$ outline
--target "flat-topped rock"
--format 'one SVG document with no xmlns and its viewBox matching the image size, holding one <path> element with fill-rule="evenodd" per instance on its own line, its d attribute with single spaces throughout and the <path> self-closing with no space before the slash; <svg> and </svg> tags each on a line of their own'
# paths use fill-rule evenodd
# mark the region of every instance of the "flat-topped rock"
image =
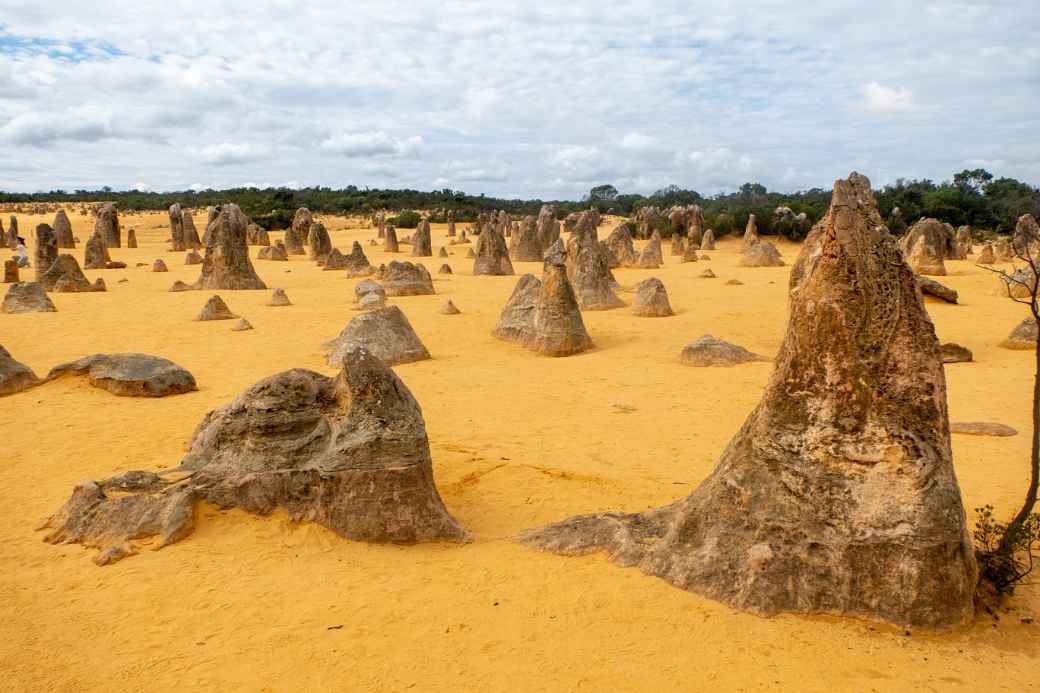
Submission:
<svg viewBox="0 0 1040 693">
<path fill-rule="evenodd" d="M 950 432 L 954 434 L 991 436 L 1000 437 L 1009 437 L 1017 435 L 1018 431 L 1011 427 L 1003 424 L 992 422 L 950 422 Z"/>
<path fill-rule="evenodd" d="M 379 277 L 387 296 L 400 296 L 427 295 L 435 293 L 431 276 L 422 264 L 413 264 L 409 262 L 391 261 Z"/>
<path fill-rule="evenodd" d="M 732 366 L 748 362 L 767 361 L 768 359 L 753 353 L 741 346 L 715 338 L 710 335 L 704 335 L 682 349 L 679 360 L 686 365 L 702 367 L 713 366 Z"/>
<path fill-rule="evenodd" d="M 51 312 L 56 312 L 56 307 L 47 295 L 43 284 L 36 282 L 21 282 L 10 285 L 5 295 L 0 311 L 4 313 Z"/>
<path fill-rule="evenodd" d="M 973 353 L 967 348 L 955 343 L 945 343 L 941 345 L 941 354 L 943 363 L 971 362 L 973 359 Z"/>
<path fill-rule="evenodd" d="M 96 354 L 55 366 L 46 377 L 49 381 L 65 376 L 87 376 L 91 385 L 108 391 L 119 396 L 146 397 L 161 397 L 193 391 L 197 389 L 196 381 L 190 372 L 175 363 L 164 358 L 140 353 L 115 353 L 111 354 Z"/>
</svg>

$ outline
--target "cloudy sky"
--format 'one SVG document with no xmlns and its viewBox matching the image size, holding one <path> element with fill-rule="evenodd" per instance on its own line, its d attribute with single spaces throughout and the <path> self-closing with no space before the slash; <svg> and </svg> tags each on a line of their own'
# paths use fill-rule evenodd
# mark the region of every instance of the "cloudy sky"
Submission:
<svg viewBox="0 0 1040 693">
<path fill-rule="evenodd" d="M 449 188 L 511 197 L 576 198 L 598 183 L 612 183 L 624 192 L 649 192 L 673 183 L 709 194 L 755 180 L 780 191 L 827 185 L 856 168 L 879 185 L 899 177 L 947 178 L 962 168 L 982 167 L 1040 185 L 1040 7 L 1035 0 L 952 2 L 700 2 L 688 0 L 610 4 L 580 0 L 509 3 L 440 1 L 244 1 L 0 0 L 0 189 L 19 191 L 110 187 L 162 190 L 253 185 Z"/>
</svg>

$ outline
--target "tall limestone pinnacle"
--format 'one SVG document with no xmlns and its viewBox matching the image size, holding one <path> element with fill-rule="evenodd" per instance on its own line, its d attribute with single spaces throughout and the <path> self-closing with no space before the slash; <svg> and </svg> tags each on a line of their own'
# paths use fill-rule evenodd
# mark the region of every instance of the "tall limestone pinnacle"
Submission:
<svg viewBox="0 0 1040 693">
<path fill-rule="evenodd" d="M 788 329 L 762 399 L 725 450 L 712 474 L 690 495 L 670 505 L 640 513 L 604 513 L 577 517 L 522 534 L 522 542 L 563 554 L 582 554 L 603 549 L 619 564 L 632 565 L 681 587 L 757 613 L 797 612 L 842 614 L 914 627 L 945 628 L 971 619 L 977 570 L 951 454 L 945 382 L 939 344 L 910 270 L 879 216 L 868 179 L 856 173 L 835 183 L 830 210 L 810 233 L 792 270 Z"/>
</svg>

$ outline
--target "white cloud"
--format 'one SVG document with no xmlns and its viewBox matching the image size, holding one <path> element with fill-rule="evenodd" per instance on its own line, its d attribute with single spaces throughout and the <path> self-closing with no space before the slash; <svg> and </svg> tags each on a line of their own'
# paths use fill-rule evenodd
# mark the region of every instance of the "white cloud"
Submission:
<svg viewBox="0 0 1040 693">
<path fill-rule="evenodd" d="M 914 106 L 911 91 L 905 88 L 890 88 L 876 82 L 872 82 L 863 86 L 862 90 L 865 108 L 869 111 L 883 114 L 904 112 L 912 110 Z"/>
<path fill-rule="evenodd" d="M 649 151 L 656 149 L 658 144 L 655 138 L 636 132 L 630 132 L 623 137 L 620 142 L 622 148 L 638 152 Z"/>
<path fill-rule="evenodd" d="M 222 165 L 227 164 L 237 164 L 258 161 L 270 157 L 272 152 L 271 147 L 260 144 L 224 142 L 205 146 L 200 149 L 199 153 L 203 161 L 212 164 Z"/>
<path fill-rule="evenodd" d="M 147 191 L 151 190 L 151 186 L 144 182 L 138 181 L 133 184 L 131 189 L 141 191 Z"/>
<path fill-rule="evenodd" d="M 404 139 L 394 138 L 381 131 L 371 131 L 359 133 L 347 133 L 330 136 L 321 142 L 321 148 L 347 157 L 402 156 L 411 156 L 418 152 L 424 142 L 421 136 L 412 136 Z"/>
</svg>

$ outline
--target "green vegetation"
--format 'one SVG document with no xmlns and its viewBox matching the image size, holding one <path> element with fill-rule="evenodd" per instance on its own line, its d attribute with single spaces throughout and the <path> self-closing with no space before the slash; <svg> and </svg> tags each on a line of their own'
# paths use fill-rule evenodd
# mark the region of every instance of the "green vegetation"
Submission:
<svg viewBox="0 0 1040 693">
<path fill-rule="evenodd" d="M 85 202 L 110 200 L 123 210 L 161 210 L 175 202 L 198 208 L 229 201 L 237 203 L 253 220 L 267 228 L 283 228 L 289 224 L 296 208 L 304 206 L 319 214 L 372 214 L 381 210 L 394 213 L 410 210 L 429 210 L 432 222 L 445 221 L 445 210 L 454 210 L 456 222 L 472 222 L 479 213 L 503 210 L 512 215 L 536 214 L 544 202 L 555 203 L 558 217 L 592 206 L 603 212 L 630 215 L 643 206 L 651 205 L 665 209 L 674 205 L 698 204 L 704 209 L 706 224 L 719 236 L 744 230 L 749 214 L 754 213 L 760 233 L 800 235 L 800 229 L 773 229 L 773 210 L 779 206 L 790 207 L 795 214 L 805 213 L 811 227 L 825 213 L 830 201 L 830 189 L 817 188 L 789 194 L 770 192 L 759 183 L 745 183 L 736 192 L 706 197 L 697 192 L 672 185 L 648 195 L 622 194 L 612 184 L 597 185 L 581 200 L 563 201 L 521 200 L 476 196 L 448 189 L 429 191 L 318 187 L 298 190 L 245 188 L 161 193 L 141 191 L 114 191 L 107 187 L 94 191 L 56 191 L 30 194 L 0 193 L 0 202 Z M 956 173 L 951 181 L 938 183 L 928 180 L 899 180 L 877 192 L 879 207 L 886 220 L 897 206 L 907 224 L 927 215 L 958 226 L 966 223 L 977 229 L 1010 233 L 1018 216 L 1028 212 L 1040 217 L 1040 189 L 1010 178 L 996 178 L 986 170 L 976 169 Z"/>
</svg>

